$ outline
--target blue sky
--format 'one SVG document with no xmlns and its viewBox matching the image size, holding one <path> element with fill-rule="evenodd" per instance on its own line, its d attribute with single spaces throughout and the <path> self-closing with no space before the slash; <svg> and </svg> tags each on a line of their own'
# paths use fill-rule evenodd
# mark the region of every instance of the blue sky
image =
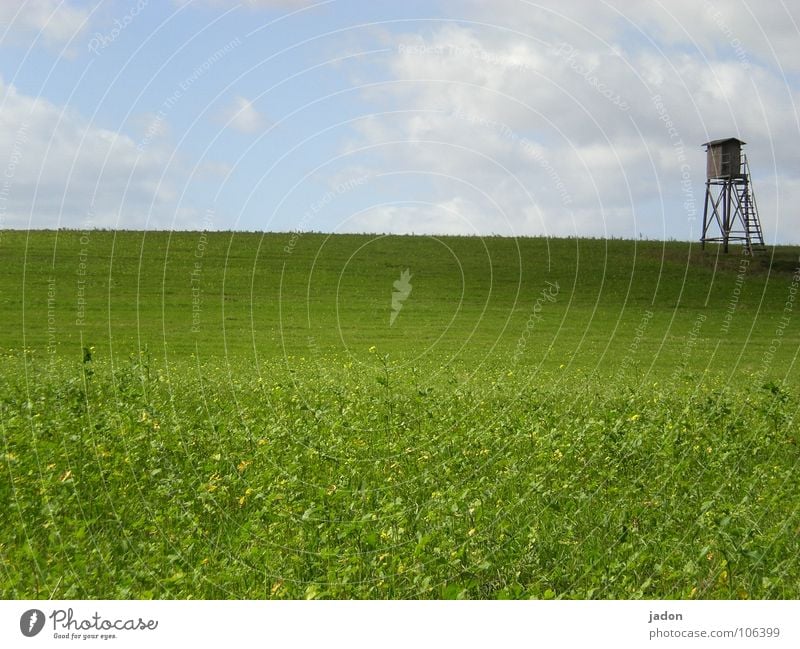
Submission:
<svg viewBox="0 0 800 649">
<path fill-rule="evenodd" d="M 0 8 L 0 163 L 5 169 L 0 195 L 0 227 L 33 228 L 78 227 L 185 229 L 300 230 L 670 238 L 698 238 L 704 198 L 704 141 L 734 135 L 746 141 L 767 240 L 799 244 L 796 207 L 800 198 L 798 92 L 800 11 L 785 4 L 677 0 L 671 3 L 478 1 L 382 2 L 274 0 L 116 1 L 5 0 Z"/>
</svg>

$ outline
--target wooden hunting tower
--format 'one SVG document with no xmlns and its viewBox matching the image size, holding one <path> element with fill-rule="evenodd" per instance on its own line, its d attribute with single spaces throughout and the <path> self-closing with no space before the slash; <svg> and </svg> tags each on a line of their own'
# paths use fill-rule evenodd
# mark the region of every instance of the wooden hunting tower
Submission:
<svg viewBox="0 0 800 649">
<path fill-rule="evenodd" d="M 722 242 L 725 254 L 731 241 L 741 241 L 747 254 L 765 250 L 764 242 L 755 199 L 750 179 L 750 171 L 746 156 L 740 148 L 746 143 L 736 138 L 729 138 L 710 141 L 704 144 L 707 154 L 707 171 L 706 194 L 701 242 L 703 249 L 706 242 Z M 715 223 L 719 231 L 709 237 L 709 231 Z"/>
</svg>

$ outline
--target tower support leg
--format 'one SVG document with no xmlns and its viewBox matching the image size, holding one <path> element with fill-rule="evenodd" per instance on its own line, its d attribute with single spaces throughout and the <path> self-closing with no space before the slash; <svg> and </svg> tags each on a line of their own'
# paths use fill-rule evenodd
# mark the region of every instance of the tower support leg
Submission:
<svg viewBox="0 0 800 649">
<path fill-rule="evenodd" d="M 723 188 L 723 251 L 726 255 L 729 251 L 729 241 L 731 226 L 730 198 L 731 198 L 729 189 L 730 185 L 726 182 Z"/>
<path fill-rule="evenodd" d="M 707 231 L 708 229 L 708 206 L 711 199 L 710 183 L 707 180 L 706 187 L 706 192 L 703 219 L 702 231 L 701 238 L 701 249 L 705 249 Z"/>
</svg>

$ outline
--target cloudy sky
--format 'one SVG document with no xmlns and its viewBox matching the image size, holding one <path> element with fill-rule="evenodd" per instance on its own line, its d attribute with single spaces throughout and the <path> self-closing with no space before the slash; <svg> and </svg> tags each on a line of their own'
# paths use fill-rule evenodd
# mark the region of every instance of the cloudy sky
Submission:
<svg viewBox="0 0 800 649">
<path fill-rule="evenodd" d="M 800 6 L 785 1 L 717 0 L 624 1 L 334 0 L 312 3 L 299 0 L 1 0 L 0 11 L 0 227 L 291 230 L 346 232 L 444 233 L 697 239 L 702 221 L 705 164 L 702 142 L 732 135 L 745 141 L 766 238 L 770 242 L 800 243 L 800 55 Z"/>
</svg>

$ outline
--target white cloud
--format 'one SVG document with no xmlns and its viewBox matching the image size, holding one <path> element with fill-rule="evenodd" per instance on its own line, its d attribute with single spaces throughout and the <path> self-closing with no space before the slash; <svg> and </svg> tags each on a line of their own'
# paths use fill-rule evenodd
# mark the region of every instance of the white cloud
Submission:
<svg viewBox="0 0 800 649">
<path fill-rule="evenodd" d="M 748 3 L 744 5 L 716 0 L 673 0 L 658 7 L 646 6 L 640 3 L 618 4 L 621 9 L 630 12 L 631 19 L 642 25 L 666 45 L 691 44 L 711 58 L 721 57 L 747 65 L 754 63 L 778 67 L 788 70 L 800 70 L 800 62 L 796 56 L 800 15 L 795 4 L 793 16 L 788 3 Z"/>
<path fill-rule="evenodd" d="M 133 139 L 113 131 L 95 126 L 73 111 L 63 109 L 43 99 L 24 95 L 15 88 L 0 81 L 0 167 L 4 168 L 0 197 L 0 226 L 16 228 L 94 227 L 167 228 L 181 225 L 173 222 L 176 200 L 182 174 L 174 162 L 169 165 L 169 151 L 149 144 L 140 151 Z"/>
<path fill-rule="evenodd" d="M 337 232 L 374 232 L 398 234 L 429 234 L 433 235 L 462 234 L 484 234 L 492 231 L 489 214 L 477 212 L 474 205 L 461 198 L 456 198 L 448 201 L 420 204 L 399 203 L 375 206 L 348 218 L 338 225 Z"/>
<path fill-rule="evenodd" d="M 149 142 L 169 136 L 171 129 L 169 123 L 164 115 L 150 112 L 133 115 L 130 119 L 130 126 L 137 134 L 143 142 Z"/>
<path fill-rule="evenodd" d="M 363 97 L 383 110 L 357 122 L 358 136 L 346 144 L 349 164 L 372 164 L 377 172 L 412 168 L 430 176 L 429 189 L 418 185 L 412 198 L 433 207 L 385 208 L 362 216 L 366 228 L 427 232 L 434 214 L 449 231 L 457 221 L 442 216 L 441 205 L 471 205 L 470 214 L 494 213 L 497 205 L 508 216 L 515 234 L 572 234 L 693 237 L 699 227 L 690 217 L 702 216 L 705 166 L 701 144 L 711 138 L 738 135 L 747 141 L 755 180 L 765 185 L 775 180 L 783 205 L 796 198 L 800 166 L 796 154 L 798 89 L 788 84 L 774 65 L 754 55 L 746 62 L 731 51 L 718 52 L 720 17 L 704 8 L 705 19 L 687 2 L 669 4 L 678 24 L 659 7 L 647 12 L 632 3 L 617 3 L 618 12 L 597 3 L 553 2 L 550 9 L 501 0 L 495 5 L 459 3 L 460 17 L 490 24 L 443 23 L 421 32 L 396 36 L 383 68 L 390 83 L 365 90 Z M 796 240 L 796 230 L 769 211 L 776 200 L 760 201 L 765 228 L 784 240 Z M 759 9 L 764 24 L 774 24 L 768 9 Z M 787 29 L 776 27 L 776 43 L 783 42 Z M 351 153 L 373 144 L 369 154 Z M 681 35 L 681 20 L 693 36 Z M 694 41 L 702 50 L 686 49 Z M 683 184 L 687 164 L 690 182 Z M 661 95 L 661 110 L 653 95 Z"/>
<path fill-rule="evenodd" d="M 0 23 L 8 25 L 5 40 L 10 35 L 18 37 L 33 38 L 40 36 L 50 45 L 62 45 L 84 30 L 90 13 L 82 8 L 78 8 L 67 2 L 59 0 L 3 0 L 0 4 Z"/>
<path fill-rule="evenodd" d="M 793 70 L 800 70 L 800 61 L 796 55 L 800 12 L 796 4 L 781 2 L 758 2 L 736 3 L 719 0 L 664 0 L 653 2 L 632 2 L 628 0 L 606 0 L 601 3 L 582 0 L 552 0 L 533 5 L 516 0 L 496 0 L 490 4 L 479 0 L 460 0 L 450 4 L 460 17 L 483 21 L 498 28 L 513 30 L 517 37 L 530 37 L 548 42 L 558 39 L 566 40 L 577 47 L 591 50 L 600 45 L 618 45 L 636 40 L 655 51 L 659 48 L 666 52 L 674 45 L 687 46 L 712 59 L 723 58 L 745 62 L 758 62 Z"/>
<path fill-rule="evenodd" d="M 232 104 L 223 111 L 223 119 L 226 126 L 245 134 L 252 134 L 260 131 L 266 126 L 266 120 L 262 114 L 256 109 L 251 101 L 243 97 L 239 96 L 233 100 Z"/>
</svg>

